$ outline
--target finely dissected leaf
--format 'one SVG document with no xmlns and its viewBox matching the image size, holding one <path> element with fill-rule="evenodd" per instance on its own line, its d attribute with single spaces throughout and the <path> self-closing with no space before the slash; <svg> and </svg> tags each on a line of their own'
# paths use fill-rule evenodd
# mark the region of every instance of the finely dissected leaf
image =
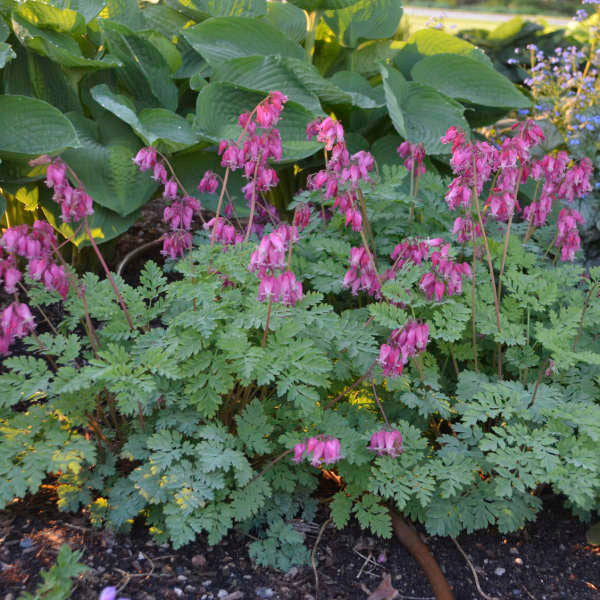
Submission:
<svg viewBox="0 0 600 600">
<path fill-rule="evenodd" d="M 251 452 L 258 454 L 268 454 L 271 450 L 272 444 L 268 438 L 269 434 L 273 431 L 273 425 L 270 423 L 262 405 L 257 399 L 254 399 L 243 411 L 240 415 L 236 416 L 237 429 L 237 433 L 241 440 Z"/>
<path fill-rule="evenodd" d="M 470 57 L 452 54 L 438 54 L 421 59 L 412 69 L 411 74 L 414 80 L 431 86 L 450 97 L 486 106 L 513 108 L 528 108 L 532 102 L 518 91 L 514 84 L 490 66 L 486 65 L 481 61 Z"/>
<path fill-rule="evenodd" d="M 344 528 L 347 524 L 349 520 L 354 499 L 342 491 L 336 493 L 330 505 L 331 513 L 331 518 L 338 529 Z"/>
<path fill-rule="evenodd" d="M 388 508 L 381 504 L 379 498 L 370 494 L 366 494 L 353 506 L 353 511 L 362 527 L 370 529 L 373 534 L 386 538 L 391 537 L 392 530 L 391 527 L 391 519 Z"/>
<path fill-rule="evenodd" d="M 430 86 L 415 82 L 407 82 L 401 74 L 392 67 L 380 66 L 388 109 L 395 128 L 404 138 L 417 143 L 424 143 L 427 153 L 446 153 L 451 150 L 441 143 L 440 139 L 451 125 L 461 130 L 468 131 L 469 127 L 463 116 L 464 108 L 456 101 L 440 93 Z"/>
<path fill-rule="evenodd" d="M 199 53 L 211 64 L 217 64 L 235 58 L 253 56 L 265 56 L 274 55 L 287 56 L 300 59 L 304 58 L 304 51 L 299 45 L 286 37 L 279 31 L 269 24 L 261 20 L 238 17 L 221 17 L 210 19 L 184 30 L 184 36 L 194 49 Z"/>
<path fill-rule="evenodd" d="M 23 96 L 1 95 L 0 100 L 0 156 L 11 157 L 31 157 L 46 153 L 57 153 L 69 147 L 78 147 L 79 143 L 74 127 L 68 119 L 57 109 L 44 101 Z"/>
</svg>

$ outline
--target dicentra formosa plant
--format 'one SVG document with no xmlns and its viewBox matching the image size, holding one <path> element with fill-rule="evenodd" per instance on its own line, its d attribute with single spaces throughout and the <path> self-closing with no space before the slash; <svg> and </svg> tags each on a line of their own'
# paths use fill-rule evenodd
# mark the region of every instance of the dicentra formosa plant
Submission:
<svg viewBox="0 0 600 600">
<path fill-rule="evenodd" d="M 30 355 L 4 357 L 0 406 L 0 503 L 5 504 L 36 490 L 49 472 L 55 475 L 62 509 L 87 508 L 93 521 L 123 528 L 141 515 L 155 536 L 181 546 L 204 532 L 214 544 L 235 525 L 255 532 L 250 552 L 257 561 L 286 569 L 309 558 L 300 534 L 291 527 L 294 516 L 312 520 L 317 503 L 312 497 L 320 470 L 336 471 L 342 486 L 329 504 L 333 521 L 341 529 L 353 514 L 362 526 L 383 537 L 392 534 L 389 507 L 423 524 L 431 534 L 454 535 L 495 524 L 504 532 L 521 527 L 542 506 L 536 491 L 550 485 L 581 516 L 597 509 L 600 492 L 598 346 L 600 272 L 569 264 L 578 249 L 578 216 L 568 202 L 589 190 L 587 162 L 573 163 L 564 153 L 535 159 L 532 151 L 543 136 L 534 123 L 525 123 L 498 146 L 468 140 L 465 133 L 450 129 L 443 140 L 451 144 L 454 179 L 446 190 L 440 178 L 423 171 L 423 153 L 417 144 L 400 147 L 405 166 L 376 170 L 370 153 L 348 154 L 342 127 L 331 118 L 309 124 L 308 133 L 324 144 L 326 162 L 298 196 L 293 224 L 282 223 L 267 205 L 263 193 L 270 183 L 268 158 L 278 158 L 276 125 L 286 97 L 275 93 L 240 119 L 240 138 L 221 144 L 224 175 L 204 174 L 200 186 L 220 196 L 216 215 L 192 238 L 194 205 L 163 157 L 148 148 L 135 159 L 164 183 L 169 205 L 164 216 L 174 232 L 165 238 L 164 253 L 175 260 L 176 277 L 169 283 L 155 263 L 147 263 L 135 288 L 113 274 L 102 280 L 89 273 L 79 278 L 61 260 L 50 231 L 41 223 L 22 233 L 3 232 L 4 285 L 13 288 L 25 261 L 44 259 L 60 267 L 69 287 L 25 275 L 31 315 L 64 296 L 62 320 L 30 340 L 31 319 L 2 325 L 4 339 L 22 338 Z M 245 224 L 223 206 L 230 169 L 244 169 L 251 216 Z M 522 208 L 519 188 L 530 178 L 539 186 L 535 201 Z M 59 175 L 64 165 L 56 158 L 51 164 Z M 74 210 L 86 226 L 86 208 Z M 65 171 L 83 195 L 74 173 Z"/>
</svg>

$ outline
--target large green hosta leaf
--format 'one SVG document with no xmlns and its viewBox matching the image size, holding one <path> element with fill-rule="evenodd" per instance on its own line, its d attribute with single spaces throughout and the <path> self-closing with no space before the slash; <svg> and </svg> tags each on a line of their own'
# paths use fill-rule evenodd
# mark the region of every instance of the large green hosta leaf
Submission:
<svg viewBox="0 0 600 600">
<path fill-rule="evenodd" d="M 24 16 L 15 11 L 12 16 L 12 24 L 14 33 L 22 44 L 60 64 L 67 67 L 95 68 L 100 69 L 115 67 L 121 65 L 114 57 L 99 59 L 101 60 L 87 58 L 82 54 L 81 49 L 70 33 L 65 33 L 49 28 L 38 27 L 30 22 L 26 17 L 33 18 L 32 14 L 26 12 Z"/>
<path fill-rule="evenodd" d="M 80 14 L 84 19 L 87 24 L 100 13 L 106 5 L 106 0 L 52 0 L 51 4 L 59 8 L 68 8 Z"/>
<path fill-rule="evenodd" d="M 138 114 L 132 101 L 125 95 L 114 93 L 105 83 L 91 88 L 91 95 L 101 106 L 131 126 L 142 139 L 146 145 L 162 144 L 164 150 L 171 152 L 183 149 L 196 143 L 197 139 L 189 122 L 179 115 L 166 109 L 158 108 L 143 109 Z"/>
<path fill-rule="evenodd" d="M 261 16 L 267 13 L 267 5 L 266 0 L 192 0 L 193 6 L 198 10 L 214 17 L 223 17 L 230 16 L 249 17 Z"/>
<path fill-rule="evenodd" d="M 492 67 L 492 62 L 485 53 L 472 44 L 453 35 L 433 29 L 425 29 L 417 32 L 404 42 L 394 57 L 394 63 L 405 77 L 409 77 L 411 68 L 424 57 L 440 54 L 456 54 L 470 57 Z"/>
<path fill-rule="evenodd" d="M 8 26 L 2 17 L 1 15 L 0 17 L 0 42 L 2 42 L 6 41 L 6 40 L 10 34 L 10 30 Z"/>
<path fill-rule="evenodd" d="M 147 40 L 120 24 L 104 21 L 102 25 L 111 53 L 123 62 L 123 67 L 116 71 L 132 95 L 140 103 L 147 106 L 161 106 L 175 111 L 178 103 L 178 90 L 171 78 L 171 74 L 169 66 L 159 51 Z"/>
<path fill-rule="evenodd" d="M 11 45 L 4 42 L 0 42 L 0 69 L 4 68 L 8 62 L 17 57 Z"/>
<path fill-rule="evenodd" d="M 251 90 L 229 83 L 217 82 L 206 85 L 198 94 L 194 127 L 198 134 L 209 140 L 217 142 L 223 139 L 236 139 L 242 131 L 238 124 L 238 118 L 241 113 L 251 110 L 266 97 L 264 93 Z M 311 155 L 321 148 L 321 144 L 306 141 L 306 125 L 316 116 L 296 103 L 289 101 L 282 112 L 282 117 L 277 126 L 281 134 L 283 150 L 282 162 L 297 160 Z"/>
<path fill-rule="evenodd" d="M 289 0 L 290 3 L 308 11 L 321 10 L 335 10 L 344 8 L 356 3 L 359 0 Z"/>
<path fill-rule="evenodd" d="M 78 98 L 78 92 L 73 80 L 68 77 L 60 65 L 19 45 L 17 49 L 17 57 L 6 68 L 4 72 L 4 90 L 7 94 L 31 96 L 47 102 L 63 112 L 76 111 L 81 111 L 81 105 Z"/>
<path fill-rule="evenodd" d="M 202 55 L 209 63 L 216 64 L 239 57 L 279 55 L 295 58 L 304 58 L 304 50 L 298 45 L 269 24 L 261 20 L 238 17 L 211 18 L 184 31 L 184 36 L 196 51 Z"/>
<path fill-rule="evenodd" d="M 89 225 L 96 244 L 101 244 L 110 241 L 127 231 L 139 217 L 139 210 L 124 217 L 95 203 L 93 214 L 88 217 Z M 89 242 L 86 233 L 81 229 L 77 230 L 77 223 L 64 223 L 61 218 L 59 205 L 48 198 L 43 198 L 40 202 L 46 220 L 67 239 L 72 240 L 77 247 L 89 246 Z"/>
<path fill-rule="evenodd" d="M 289 38 L 297 42 L 303 41 L 306 37 L 307 21 L 304 11 L 290 3 L 272 2 L 267 3 L 267 12 L 263 19 L 264 20 L 283 33 Z"/>
<path fill-rule="evenodd" d="M 148 201 L 158 186 L 147 173 L 141 173 L 132 160 L 139 148 L 139 143 L 128 127 L 122 124 L 120 132 L 113 123 L 111 139 L 102 139 L 102 121 L 96 123 L 76 113 L 71 113 L 69 116 L 75 127 L 82 146 L 76 150 L 65 151 L 62 156 L 67 163 L 72 167 L 84 184 L 88 193 L 96 203 L 122 216 L 128 216 Z"/>
<path fill-rule="evenodd" d="M 60 33 L 70 33 L 78 35 L 84 35 L 86 26 L 84 18 L 74 10 L 67 8 L 60 8 L 33 0 L 28 0 L 17 7 L 14 14 L 23 18 L 33 25 L 40 28 L 47 29 Z"/>
<path fill-rule="evenodd" d="M 324 17 L 326 22 L 342 44 L 349 47 L 356 47 L 361 39 L 366 40 L 380 39 L 392 37 L 398 29 L 403 12 L 400 0 L 362 0 L 342 10 L 327 11 Z"/>
<path fill-rule="evenodd" d="M 440 143 L 440 139 L 451 125 L 466 131 L 469 131 L 469 126 L 463 116 L 464 107 L 454 100 L 442 94 L 430 86 L 417 82 L 407 82 L 400 72 L 391 67 L 381 65 L 381 71 L 388 110 L 395 128 L 402 137 L 415 143 L 423 143 L 427 153 L 449 153 L 448 147 Z"/>
<path fill-rule="evenodd" d="M 500 74 L 492 67 L 470 57 L 451 54 L 438 54 L 421 59 L 412 69 L 411 73 L 414 80 L 431 86 L 450 97 L 485 106 L 509 108 L 525 108 L 531 106 L 531 101 L 518 91 L 514 84 Z"/>
<path fill-rule="evenodd" d="M 101 15 L 106 19 L 110 19 L 111 22 L 121 24 L 133 31 L 138 31 L 148 28 L 143 14 L 138 5 L 137 0 L 106 0 L 106 6 Z"/>
<path fill-rule="evenodd" d="M 25 96 L 13 95 L 0 95 L 0 156 L 19 158 L 33 157 L 42 154 L 51 154 L 60 152 L 69 147 L 77 147 L 79 143 L 74 127 L 71 123 L 58 109 L 43 101 Z"/>
</svg>

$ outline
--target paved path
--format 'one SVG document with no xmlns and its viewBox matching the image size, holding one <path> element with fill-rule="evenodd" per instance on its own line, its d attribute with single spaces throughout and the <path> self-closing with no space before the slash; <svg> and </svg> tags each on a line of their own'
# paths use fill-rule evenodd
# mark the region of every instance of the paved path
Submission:
<svg viewBox="0 0 600 600">
<path fill-rule="evenodd" d="M 453 18 L 463 20 L 486 21 L 499 22 L 506 21 L 515 16 L 527 17 L 533 20 L 543 18 L 550 26 L 564 26 L 568 24 L 571 19 L 560 17 L 549 17 L 541 15 L 519 15 L 473 11 L 457 10 L 441 8 L 411 7 L 403 5 L 404 13 L 411 15 L 429 17 L 436 17 L 444 14 L 449 20 Z"/>
</svg>

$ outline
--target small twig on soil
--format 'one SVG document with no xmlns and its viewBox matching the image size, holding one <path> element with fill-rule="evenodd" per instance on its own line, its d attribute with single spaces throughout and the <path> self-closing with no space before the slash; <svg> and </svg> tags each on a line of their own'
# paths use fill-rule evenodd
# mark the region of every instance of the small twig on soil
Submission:
<svg viewBox="0 0 600 600">
<path fill-rule="evenodd" d="M 527 594 L 532 600 L 536 600 L 535 596 L 533 596 L 525 586 L 522 586 L 525 591 Z"/>
<path fill-rule="evenodd" d="M 370 556 L 366 556 L 356 550 L 353 551 L 357 554 L 357 555 L 363 559 L 368 562 L 370 562 L 375 566 L 384 570 L 385 570 L 385 566 L 378 564 L 372 557 L 372 553 Z"/>
<path fill-rule="evenodd" d="M 319 582 L 318 571 L 316 565 L 316 555 L 317 549 L 323 534 L 327 526 L 333 519 L 329 518 L 323 524 L 320 529 L 311 554 L 311 563 L 314 574 L 315 582 L 315 598 L 318 599 L 319 589 Z"/>
<path fill-rule="evenodd" d="M 124 583 L 120 585 L 117 589 L 118 592 L 121 592 L 128 585 L 129 581 L 133 578 L 144 577 L 152 577 L 155 569 L 155 566 L 153 562 L 148 556 L 145 557 L 150 564 L 151 568 L 150 572 L 146 573 L 136 574 L 129 573 L 118 568 L 114 569 L 124 575 L 125 579 Z M 159 574 L 155 575 L 159 577 L 164 575 Z"/>
<path fill-rule="evenodd" d="M 364 562 L 359 571 L 356 578 L 359 579 L 361 576 L 367 564 L 371 561 L 372 561 L 372 554 L 370 551 L 369 554 L 365 559 Z"/>
<path fill-rule="evenodd" d="M 473 575 L 476 587 L 479 594 L 486 600 L 500 600 L 493 596 L 487 595 L 482 589 L 480 585 L 478 576 L 475 568 L 473 564 L 459 543 L 456 538 L 452 537 L 452 540 L 466 561 Z"/>
</svg>

